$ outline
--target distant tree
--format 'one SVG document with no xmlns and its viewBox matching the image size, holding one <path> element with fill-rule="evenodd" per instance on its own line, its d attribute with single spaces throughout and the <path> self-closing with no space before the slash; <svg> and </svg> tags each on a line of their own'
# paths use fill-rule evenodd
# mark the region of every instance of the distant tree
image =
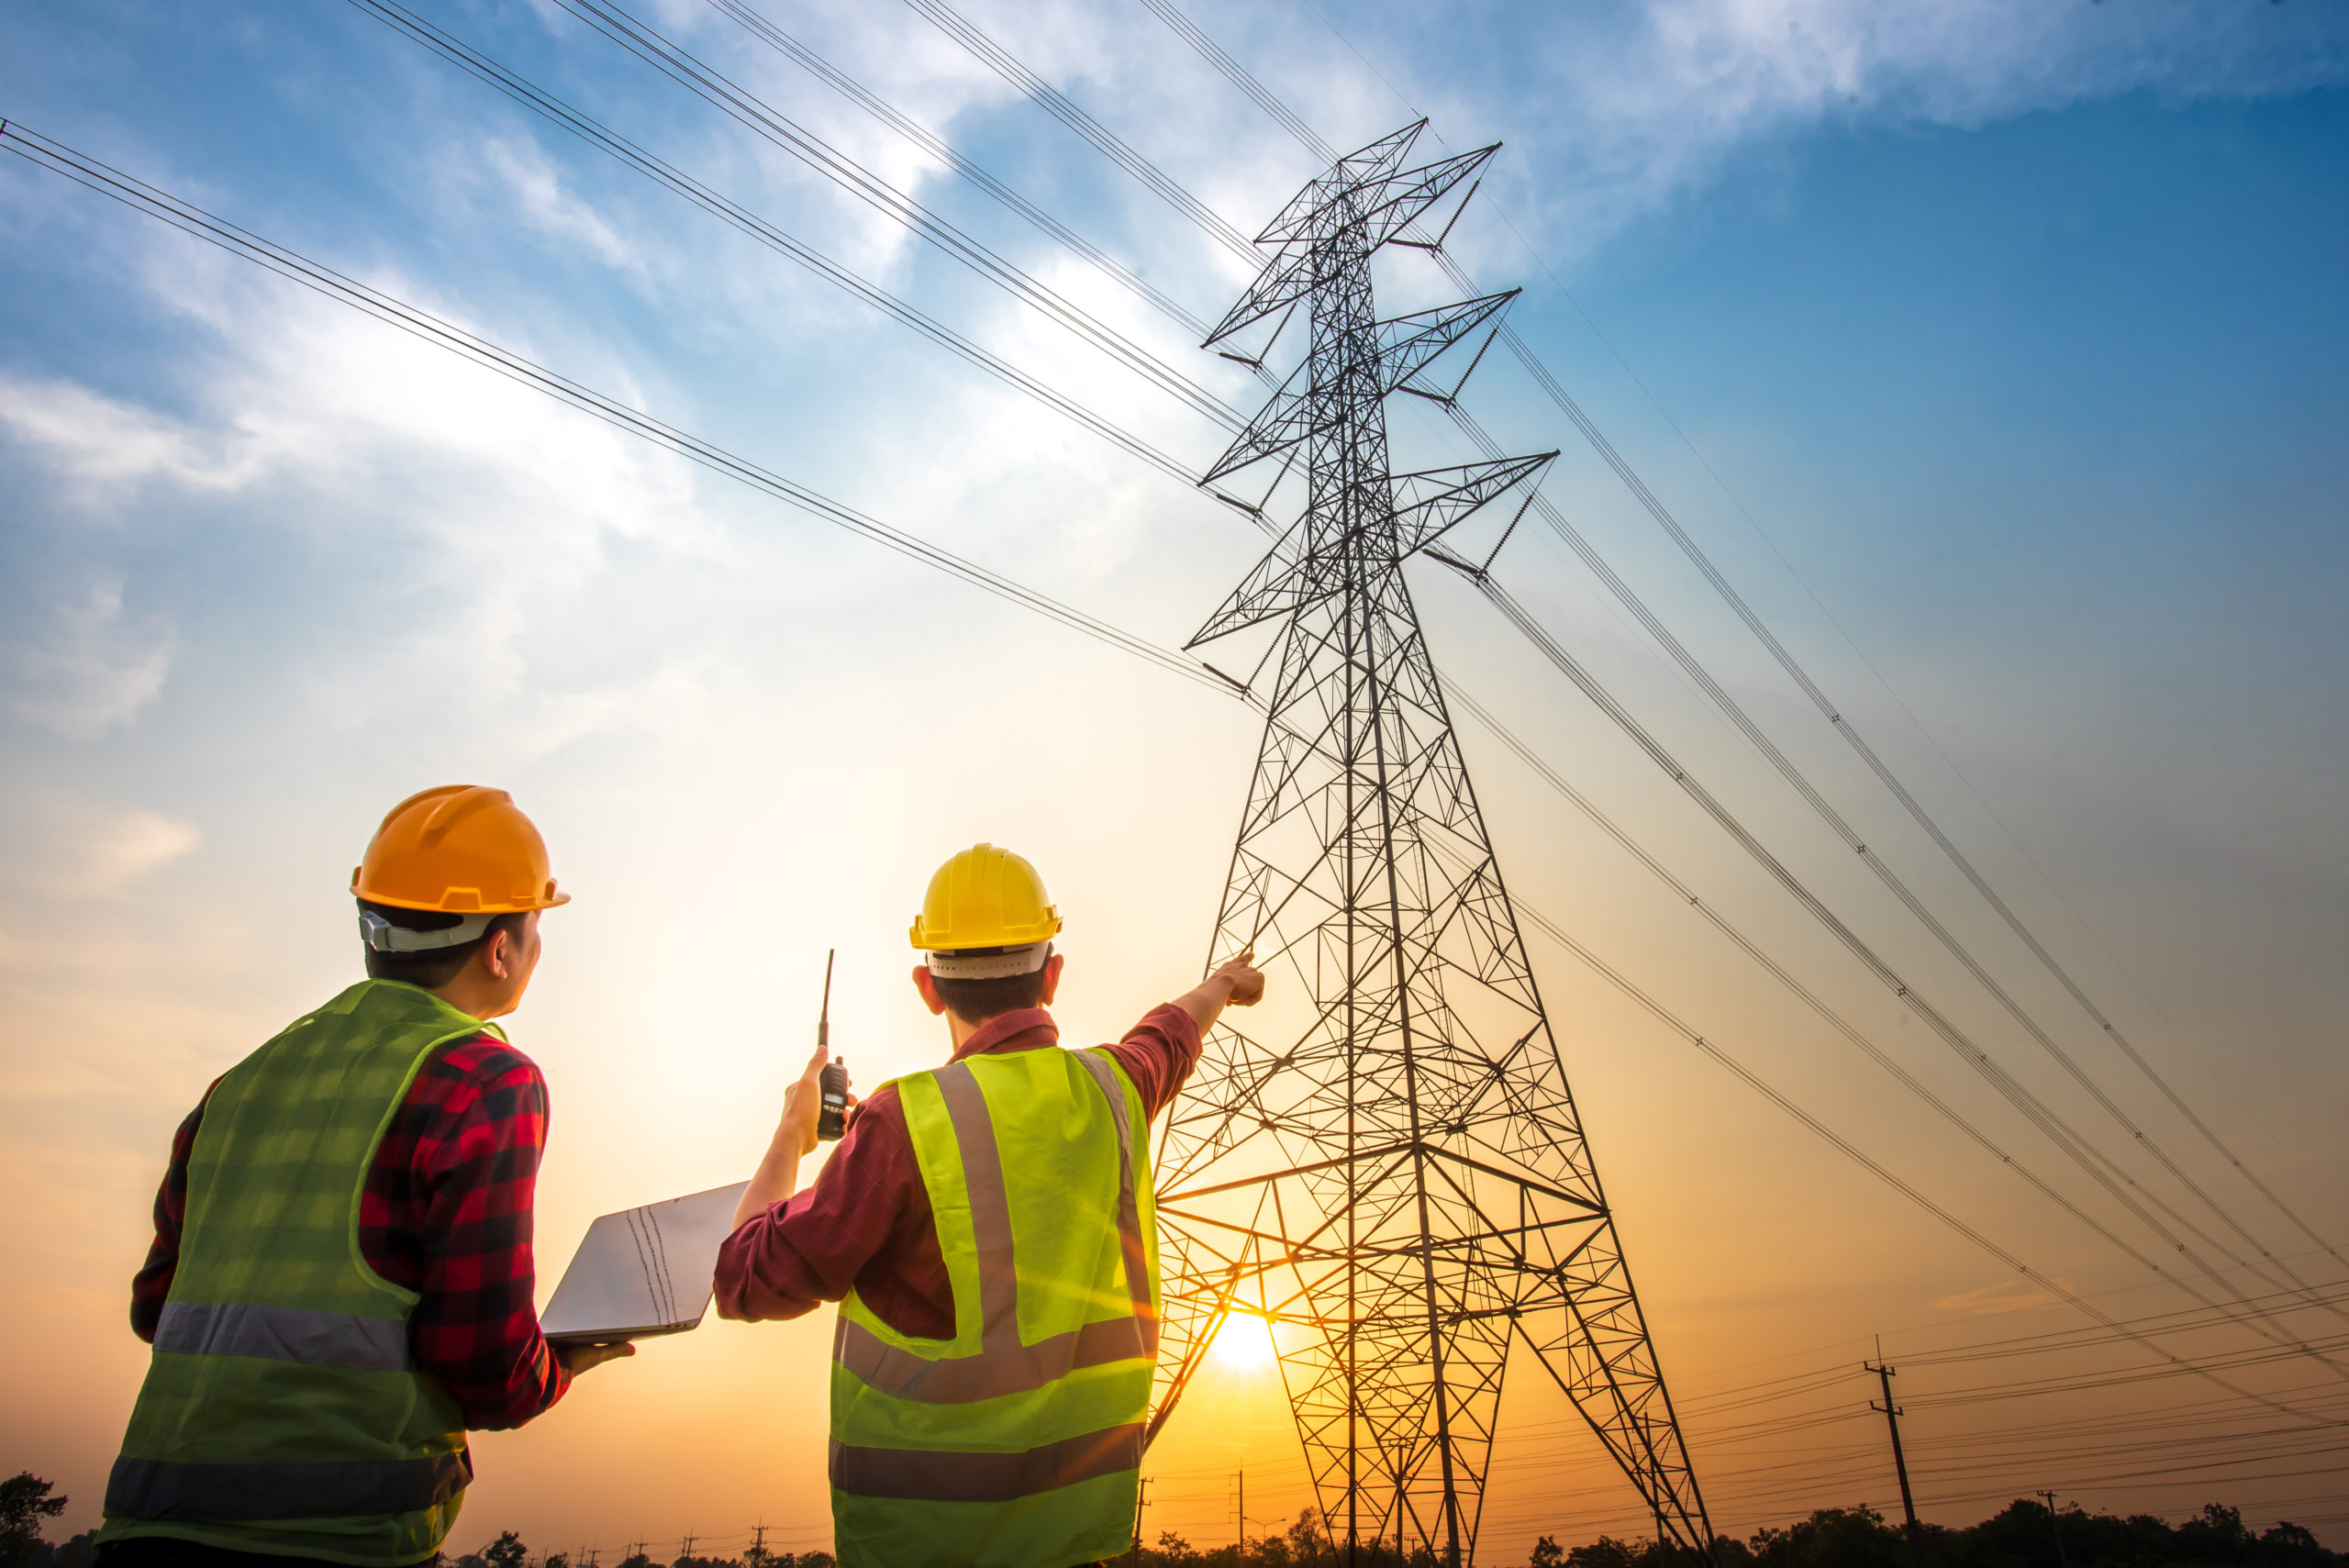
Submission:
<svg viewBox="0 0 2349 1568">
<path fill-rule="evenodd" d="M 1155 1562 L 1152 1568 L 1187 1568 L 1192 1565 L 1204 1563 L 1204 1556 L 1177 1533 L 1170 1529 L 1161 1531 L 1153 1555 Z"/>
<path fill-rule="evenodd" d="M 26 1471 L 0 1483 L 0 1568 L 28 1568 L 36 1548 L 44 1546 L 39 1520 L 61 1516 L 69 1500 L 65 1496 L 51 1497 L 52 1484 Z"/>
<path fill-rule="evenodd" d="M 1308 1507 L 1302 1509 L 1286 1532 L 1293 1561 L 1301 1565 L 1334 1561 L 1334 1550 L 1330 1544 L 1326 1520 L 1318 1507 Z"/>
<path fill-rule="evenodd" d="M 618 1568 L 666 1568 L 666 1565 L 655 1562 L 640 1550 L 629 1553 L 618 1564 Z"/>
<path fill-rule="evenodd" d="M 1566 1561 L 1566 1553 L 1552 1536 L 1544 1535 L 1538 1540 L 1530 1555 L 1529 1568 L 1562 1568 Z"/>
<path fill-rule="evenodd" d="M 1626 1542 L 1603 1534 L 1596 1541 L 1566 1551 L 1559 1560 L 1571 1568 L 1636 1568 L 1642 1554 L 1644 1543 Z"/>
<path fill-rule="evenodd" d="M 557 1552 L 547 1555 L 541 1562 L 540 1568 L 569 1568 L 570 1558 L 567 1553 Z"/>
<path fill-rule="evenodd" d="M 2270 1568 L 2328 1568 L 2338 1560 L 2337 1556 L 2324 1548 L 2307 1528 L 2287 1521 L 2272 1527 L 2259 1537 L 2256 1560 Z"/>
</svg>

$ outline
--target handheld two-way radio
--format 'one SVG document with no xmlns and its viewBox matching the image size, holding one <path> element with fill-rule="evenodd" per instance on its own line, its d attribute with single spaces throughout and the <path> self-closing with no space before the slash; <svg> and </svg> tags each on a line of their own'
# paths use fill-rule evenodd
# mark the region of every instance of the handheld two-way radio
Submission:
<svg viewBox="0 0 2349 1568">
<path fill-rule="evenodd" d="M 818 1130 L 818 1140 L 836 1140 L 843 1137 L 849 1074 L 843 1060 L 835 1058 L 822 1069 L 820 1076 L 820 1105 Z M 829 995 L 835 950 L 828 951 L 827 967 L 818 1030 L 819 1052 L 829 1051 Z"/>
</svg>

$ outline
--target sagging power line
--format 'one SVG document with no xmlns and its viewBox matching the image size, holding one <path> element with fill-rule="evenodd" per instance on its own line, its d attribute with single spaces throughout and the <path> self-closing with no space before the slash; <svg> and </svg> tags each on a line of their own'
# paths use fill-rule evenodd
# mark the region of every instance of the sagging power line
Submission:
<svg viewBox="0 0 2349 1568">
<path fill-rule="evenodd" d="M 1876 777 L 2009 929 L 2099 1029 L 2210 1147 L 2288 1222 L 2337 1262 L 2345 1261 L 2300 1215 L 2252 1170 L 2136 1048 L 1998 892 L 1758 615 L 1513 327 L 1503 323 L 1499 338 L 1545 395 L 1568 417 L 1601 459 Z M 1140 1 L 1319 161 L 1330 157 L 1328 143 L 1169 0 Z M 2269 1251 L 2154 1143 L 1986 975 L 1976 974 L 2003 1005 L 2099 1104 L 2228 1226 L 2267 1258 Z M 1475 293 L 1476 283 L 1440 244 L 1423 245 L 1455 286 Z M 1978 968 L 1969 955 L 1959 953 L 1970 971 Z M 1687 669 L 1675 643 L 1666 649 Z M 2306 1289 L 2306 1282 L 2288 1271 L 2286 1276 Z M 1569 534 L 1561 517 L 1553 524 Z"/>
</svg>

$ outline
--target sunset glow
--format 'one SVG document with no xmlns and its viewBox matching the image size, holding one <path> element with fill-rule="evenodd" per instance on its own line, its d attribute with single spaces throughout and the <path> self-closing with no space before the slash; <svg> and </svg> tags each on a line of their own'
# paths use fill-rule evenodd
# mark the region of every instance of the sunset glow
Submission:
<svg viewBox="0 0 2349 1568">
<path fill-rule="evenodd" d="M 1210 1353 L 1218 1365 L 1233 1372 L 1257 1373 L 1272 1370 L 1279 1358 L 1270 1319 L 1256 1314 L 1235 1311 L 1226 1318 L 1217 1332 Z"/>
<path fill-rule="evenodd" d="M 443 784 L 510 791 L 561 884 L 504 1038 L 544 1080 L 494 1179 L 509 1243 L 452 1325 L 493 1323 L 542 1369 L 531 1327 L 598 1218 L 751 1178 L 819 1036 L 865 1106 L 968 1045 L 917 988 L 907 926 L 942 860 L 984 840 L 1030 860 L 1051 892 L 1059 1046 L 1115 1044 L 1250 941 L 1266 988 L 1199 1041 L 1176 1024 L 1116 1092 L 1122 1260 L 1152 1201 L 1161 1317 L 1135 1568 L 1164 1532 L 1226 1563 L 1244 1533 L 1314 1562 L 1304 1510 L 1491 1568 L 1660 1529 L 1628 1467 L 1687 1476 L 1705 1529 L 1742 1544 L 1836 1507 L 1956 1531 L 2030 1499 L 2044 1568 L 2077 1510 L 2198 1522 L 2211 1504 L 2349 1551 L 2349 1388 L 2327 1357 L 2349 1309 L 2349 6 L 1738 0 L 789 4 L 30 4 L 0 52 L 0 1473 L 53 1483 L 52 1545 L 95 1529 L 151 1353 L 129 1317 L 180 1129 L 247 1055 L 366 974 L 351 875 L 393 803 Z M 986 1273 L 942 1229 L 988 1168 L 890 1131 L 891 1204 L 863 1203 L 785 1318 L 650 1335 L 521 1425 L 483 1419 L 448 1563 L 515 1533 L 538 1568 L 821 1568 L 832 1525 L 836 1295 L 852 1287 L 903 1338 L 1016 1361 L 975 1282 L 1026 1274 L 1020 1354 L 1064 1341 L 1032 1305 L 1097 1288 L 1069 1235 L 1108 1178 L 1047 1140 L 1009 1168 Z M 1402 135 L 1393 171 L 1483 158 L 1408 225 L 1325 157 Z M 1140 1395 L 1137 1340 L 1092 1325 L 1085 1361 L 1019 1375 Z M 685 1322 L 710 1278 L 645 1262 L 657 1325 Z M 409 1193 L 451 1141 L 401 1136 L 384 1180 Z M 866 1166 L 823 1141 L 796 1178 L 845 1192 Z"/>
</svg>

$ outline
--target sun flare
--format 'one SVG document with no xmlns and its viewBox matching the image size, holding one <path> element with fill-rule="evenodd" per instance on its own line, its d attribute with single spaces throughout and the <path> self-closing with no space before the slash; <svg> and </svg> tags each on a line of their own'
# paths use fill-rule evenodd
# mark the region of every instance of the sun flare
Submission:
<svg viewBox="0 0 2349 1568">
<path fill-rule="evenodd" d="M 1233 1371 L 1259 1372 L 1270 1369 L 1278 1359 L 1270 1319 L 1256 1314 L 1234 1311 L 1227 1317 L 1216 1333 L 1211 1354 L 1221 1366 Z"/>
</svg>

